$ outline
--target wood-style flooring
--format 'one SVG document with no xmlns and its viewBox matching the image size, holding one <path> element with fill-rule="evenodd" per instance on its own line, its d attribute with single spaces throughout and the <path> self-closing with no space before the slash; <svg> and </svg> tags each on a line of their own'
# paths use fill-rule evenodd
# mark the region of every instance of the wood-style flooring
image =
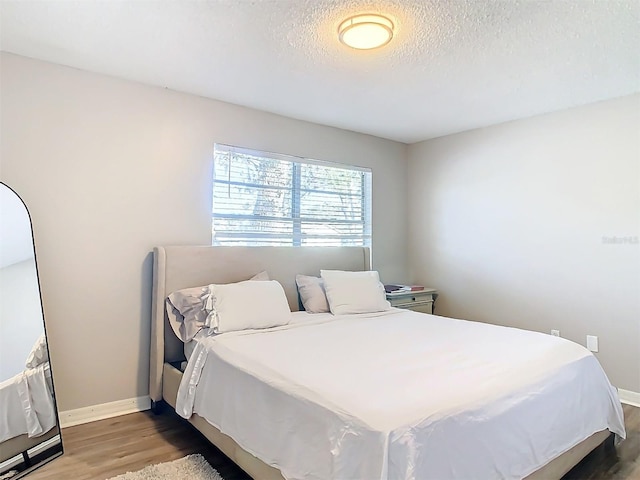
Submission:
<svg viewBox="0 0 640 480">
<path fill-rule="evenodd" d="M 27 478 L 33 480 L 103 480 L 130 471 L 136 471 L 148 465 L 178 459 L 193 453 L 200 453 L 222 476 L 225 480 L 252 480 L 245 473 L 215 447 L 193 427 L 167 407 L 162 414 L 156 415 L 149 411 L 141 412 L 62 429 L 62 435 L 64 451 L 63 455 L 30 474 Z"/>
<path fill-rule="evenodd" d="M 627 405 L 623 405 L 627 438 L 617 446 L 613 447 L 607 442 L 594 450 L 562 478 L 565 480 L 640 480 L 640 408 Z"/>
<path fill-rule="evenodd" d="M 64 455 L 29 475 L 29 480 L 103 480 L 128 471 L 136 471 L 147 465 L 177 459 L 192 453 L 201 453 L 225 480 L 251 480 L 248 476 L 212 445 L 189 424 L 167 408 L 164 413 L 157 416 L 150 412 L 142 412 L 63 429 Z M 615 448 L 601 445 L 565 476 L 563 480 L 640 480 L 640 408 L 624 405 L 627 439 Z"/>
</svg>

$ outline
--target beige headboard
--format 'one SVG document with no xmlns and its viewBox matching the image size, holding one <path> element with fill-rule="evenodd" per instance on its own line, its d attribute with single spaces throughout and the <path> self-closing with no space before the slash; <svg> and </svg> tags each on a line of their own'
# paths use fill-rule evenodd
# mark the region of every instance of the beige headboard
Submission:
<svg viewBox="0 0 640 480">
<path fill-rule="evenodd" d="M 321 269 L 334 269 L 360 271 L 370 269 L 370 250 L 366 247 L 223 247 L 201 246 L 173 246 L 169 247 L 155 247 L 154 253 L 150 364 L 150 396 L 153 403 L 162 400 L 162 375 L 163 363 L 184 360 L 183 344 L 175 335 L 168 323 L 165 308 L 165 299 L 171 293 L 180 289 L 216 283 L 227 283 L 245 280 L 266 269 L 271 279 L 277 280 L 283 285 L 292 312 L 298 310 L 298 298 L 295 280 L 296 274 L 319 275 Z"/>
</svg>

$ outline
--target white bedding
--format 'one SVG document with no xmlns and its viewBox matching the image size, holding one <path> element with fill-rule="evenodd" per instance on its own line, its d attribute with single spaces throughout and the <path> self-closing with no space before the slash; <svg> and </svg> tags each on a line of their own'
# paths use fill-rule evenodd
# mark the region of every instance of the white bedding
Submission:
<svg viewBox="0 0 640 480">
<path fill-rule="evenodd" d="M 177 412 L 185 418 L 196 412 L 261 460 L 280 469 L 287 479 L 387 479 L 496 478 L 515 479 L 525 477 L 594 433 L 607 428 L 623 439 L 625 435 L 622 409 L 616 393 L 594 356 L 581 346 L 567 340 L 538 333 L 394 309 L 389 312 L 367 315 L 295 314 L 291 325 L 260 331 L 242 331 L 200 338 L 189 361 L 178 394 Z"/>
<path fill-rule="evenodd" d="M 56 418 L 52 393 L 51 378 L 49 363 L 45 362 L 34 368 L 28 368 L 11 378 L 0 383 L 0 442 L 24 434 L 30 437 L 36 437 L 44 434 L 56 425 Z"/>
</svg>

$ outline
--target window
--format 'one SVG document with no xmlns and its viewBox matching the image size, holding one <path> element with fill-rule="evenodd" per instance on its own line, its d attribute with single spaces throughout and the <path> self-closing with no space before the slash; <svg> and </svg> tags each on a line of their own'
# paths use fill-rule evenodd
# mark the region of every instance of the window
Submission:
<svg viewBox="0 0 640 480">
<path fill-rule="evenodd" d="M 217 144 L 215 148 L 212 223 L 212 245 L 331 246 L 369 246 L 371 242 L 371 171 L 368 169 L 257 151 Z"/>
</svg>

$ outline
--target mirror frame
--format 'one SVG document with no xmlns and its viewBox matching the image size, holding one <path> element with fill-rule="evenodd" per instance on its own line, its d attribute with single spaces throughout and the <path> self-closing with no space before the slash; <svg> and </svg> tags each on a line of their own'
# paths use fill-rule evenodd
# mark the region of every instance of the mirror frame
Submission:
<svg viewBox="0 0 640 480">
<path fill-rule="evenodd" d="M 49 431 L 38 437 L 31 437 L 35 440 L 42 439 L 39 443 L 35 443 L 26 450 L 0 461 L 0 464 L 4 465 L 2 475 L 14 470 L 19 471 L 8 479 L 16 480 L 25 476 L 62 455 L 64 451 L 58 407 L 55 390 L 54 371 L 51 359 L 49 342 L 42 295 L 42 290 L 37 258 L 37 253 L 31 213 L 21 196 L 11 187 L 3 181 L 0 181 L 0 185 L 7 188 L 21 203 L 28 218 L 31 236 L 31 244 L 35 269 L 35 275 L 38 291 L 38 297 L 42 319 L 51 379 L 51 385 L 55 418 L 55 424 Z M 4 440 L 7 442 L 19 437 L 26 436 L 26 434 Z M 2 446 L 4 442 L 0 442 L 0 451 Z"/>
</svg>

